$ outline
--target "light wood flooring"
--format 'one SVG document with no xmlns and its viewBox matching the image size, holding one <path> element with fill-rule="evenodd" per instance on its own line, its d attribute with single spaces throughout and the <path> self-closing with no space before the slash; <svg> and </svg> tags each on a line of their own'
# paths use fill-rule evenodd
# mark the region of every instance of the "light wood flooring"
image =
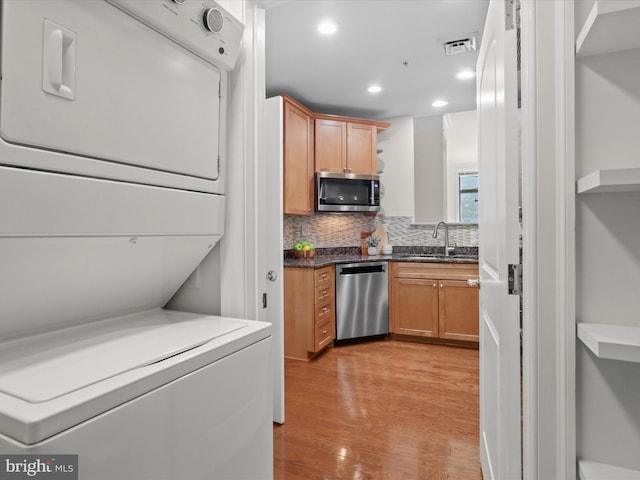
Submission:
<svg viewBox="0 0 640 480">
<path fill-rule="evenodd" d="M 479 456 L 479 363 L 477 350 L 386 339 L 331 348 L 312 362 L 285 359 L 285 424 L 274 426 L 274 479 L 318 480 L 363 479 L 413 480 L 446 479 L 474 480 L 481 479 Z"/>
</svg>

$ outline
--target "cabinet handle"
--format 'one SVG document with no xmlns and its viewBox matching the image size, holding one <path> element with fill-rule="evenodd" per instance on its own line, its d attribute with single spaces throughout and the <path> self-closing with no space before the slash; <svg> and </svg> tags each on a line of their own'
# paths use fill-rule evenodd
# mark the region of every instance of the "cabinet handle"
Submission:
<svg viewBox="0 0 640 480">
<path fill-rule="evenodd" d="M 480 279 L 468 279 L 467 282 L 468 285 L 472 287 L 480 287 Z"/>
<path fill-rule="evenodd" d="M 443 284 L 440 284 L 440 285 L 441 290 L 444 286 Z"/>
<path fill-rule="evenodd" d="M 327 330 L 323 330 L 322 332 L 325 336 L 327 334 Z"/>
<path fill-rule="evenodd" d="M 323 313 L 326 313 L 330 310 L 326 307 L 323 308 Z"/>
<path fill-rule="evenodd" d="M 434 288 L 438 286 L 437 285 L 435 282 L 433 285 Z"/>
</svg>

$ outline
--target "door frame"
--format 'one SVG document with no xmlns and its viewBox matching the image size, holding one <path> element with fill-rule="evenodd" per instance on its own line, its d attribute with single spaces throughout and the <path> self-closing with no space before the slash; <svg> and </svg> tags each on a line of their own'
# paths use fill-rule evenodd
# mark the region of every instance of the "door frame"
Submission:
<svg viewBox="0 0 640 480">
<path fill-rule="evenodd" d="M 522 71 L 522 145 L 523 273 L 523 479 L 555 478 L 576 479 L 575 382 L 575 175 L 574 62 L 575 58 L 574 23 L 574 7 L 572 2 L 536 2 L 522 1 L 521 6 Z"/>
</svg>

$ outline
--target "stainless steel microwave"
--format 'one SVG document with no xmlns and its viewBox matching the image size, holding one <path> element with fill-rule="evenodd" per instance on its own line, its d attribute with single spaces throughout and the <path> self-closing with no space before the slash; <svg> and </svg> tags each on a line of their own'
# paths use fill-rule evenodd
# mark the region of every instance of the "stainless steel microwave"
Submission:
<svg viewBox="0 0 640 480">
<path fill-rule="evenodd" d="M 323 212 L 378 212 L 380 208 L 380 181 L 378 175 L 355 174 L 347 173 L 316 172 L 315 192 L 316 204 L 316 211 Z"/>
</svg>

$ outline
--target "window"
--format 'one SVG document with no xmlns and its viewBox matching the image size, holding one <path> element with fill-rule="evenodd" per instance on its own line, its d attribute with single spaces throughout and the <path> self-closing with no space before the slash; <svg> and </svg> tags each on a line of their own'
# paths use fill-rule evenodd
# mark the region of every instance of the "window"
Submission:
<svg viewBox="0 0 640 480">
<path fill-rule="evenodd" d="M 458 174 L 459 206 L 459 222 L 465 222 L 478 223 L 478 172 L 466 172 Z"/>
</svg>

